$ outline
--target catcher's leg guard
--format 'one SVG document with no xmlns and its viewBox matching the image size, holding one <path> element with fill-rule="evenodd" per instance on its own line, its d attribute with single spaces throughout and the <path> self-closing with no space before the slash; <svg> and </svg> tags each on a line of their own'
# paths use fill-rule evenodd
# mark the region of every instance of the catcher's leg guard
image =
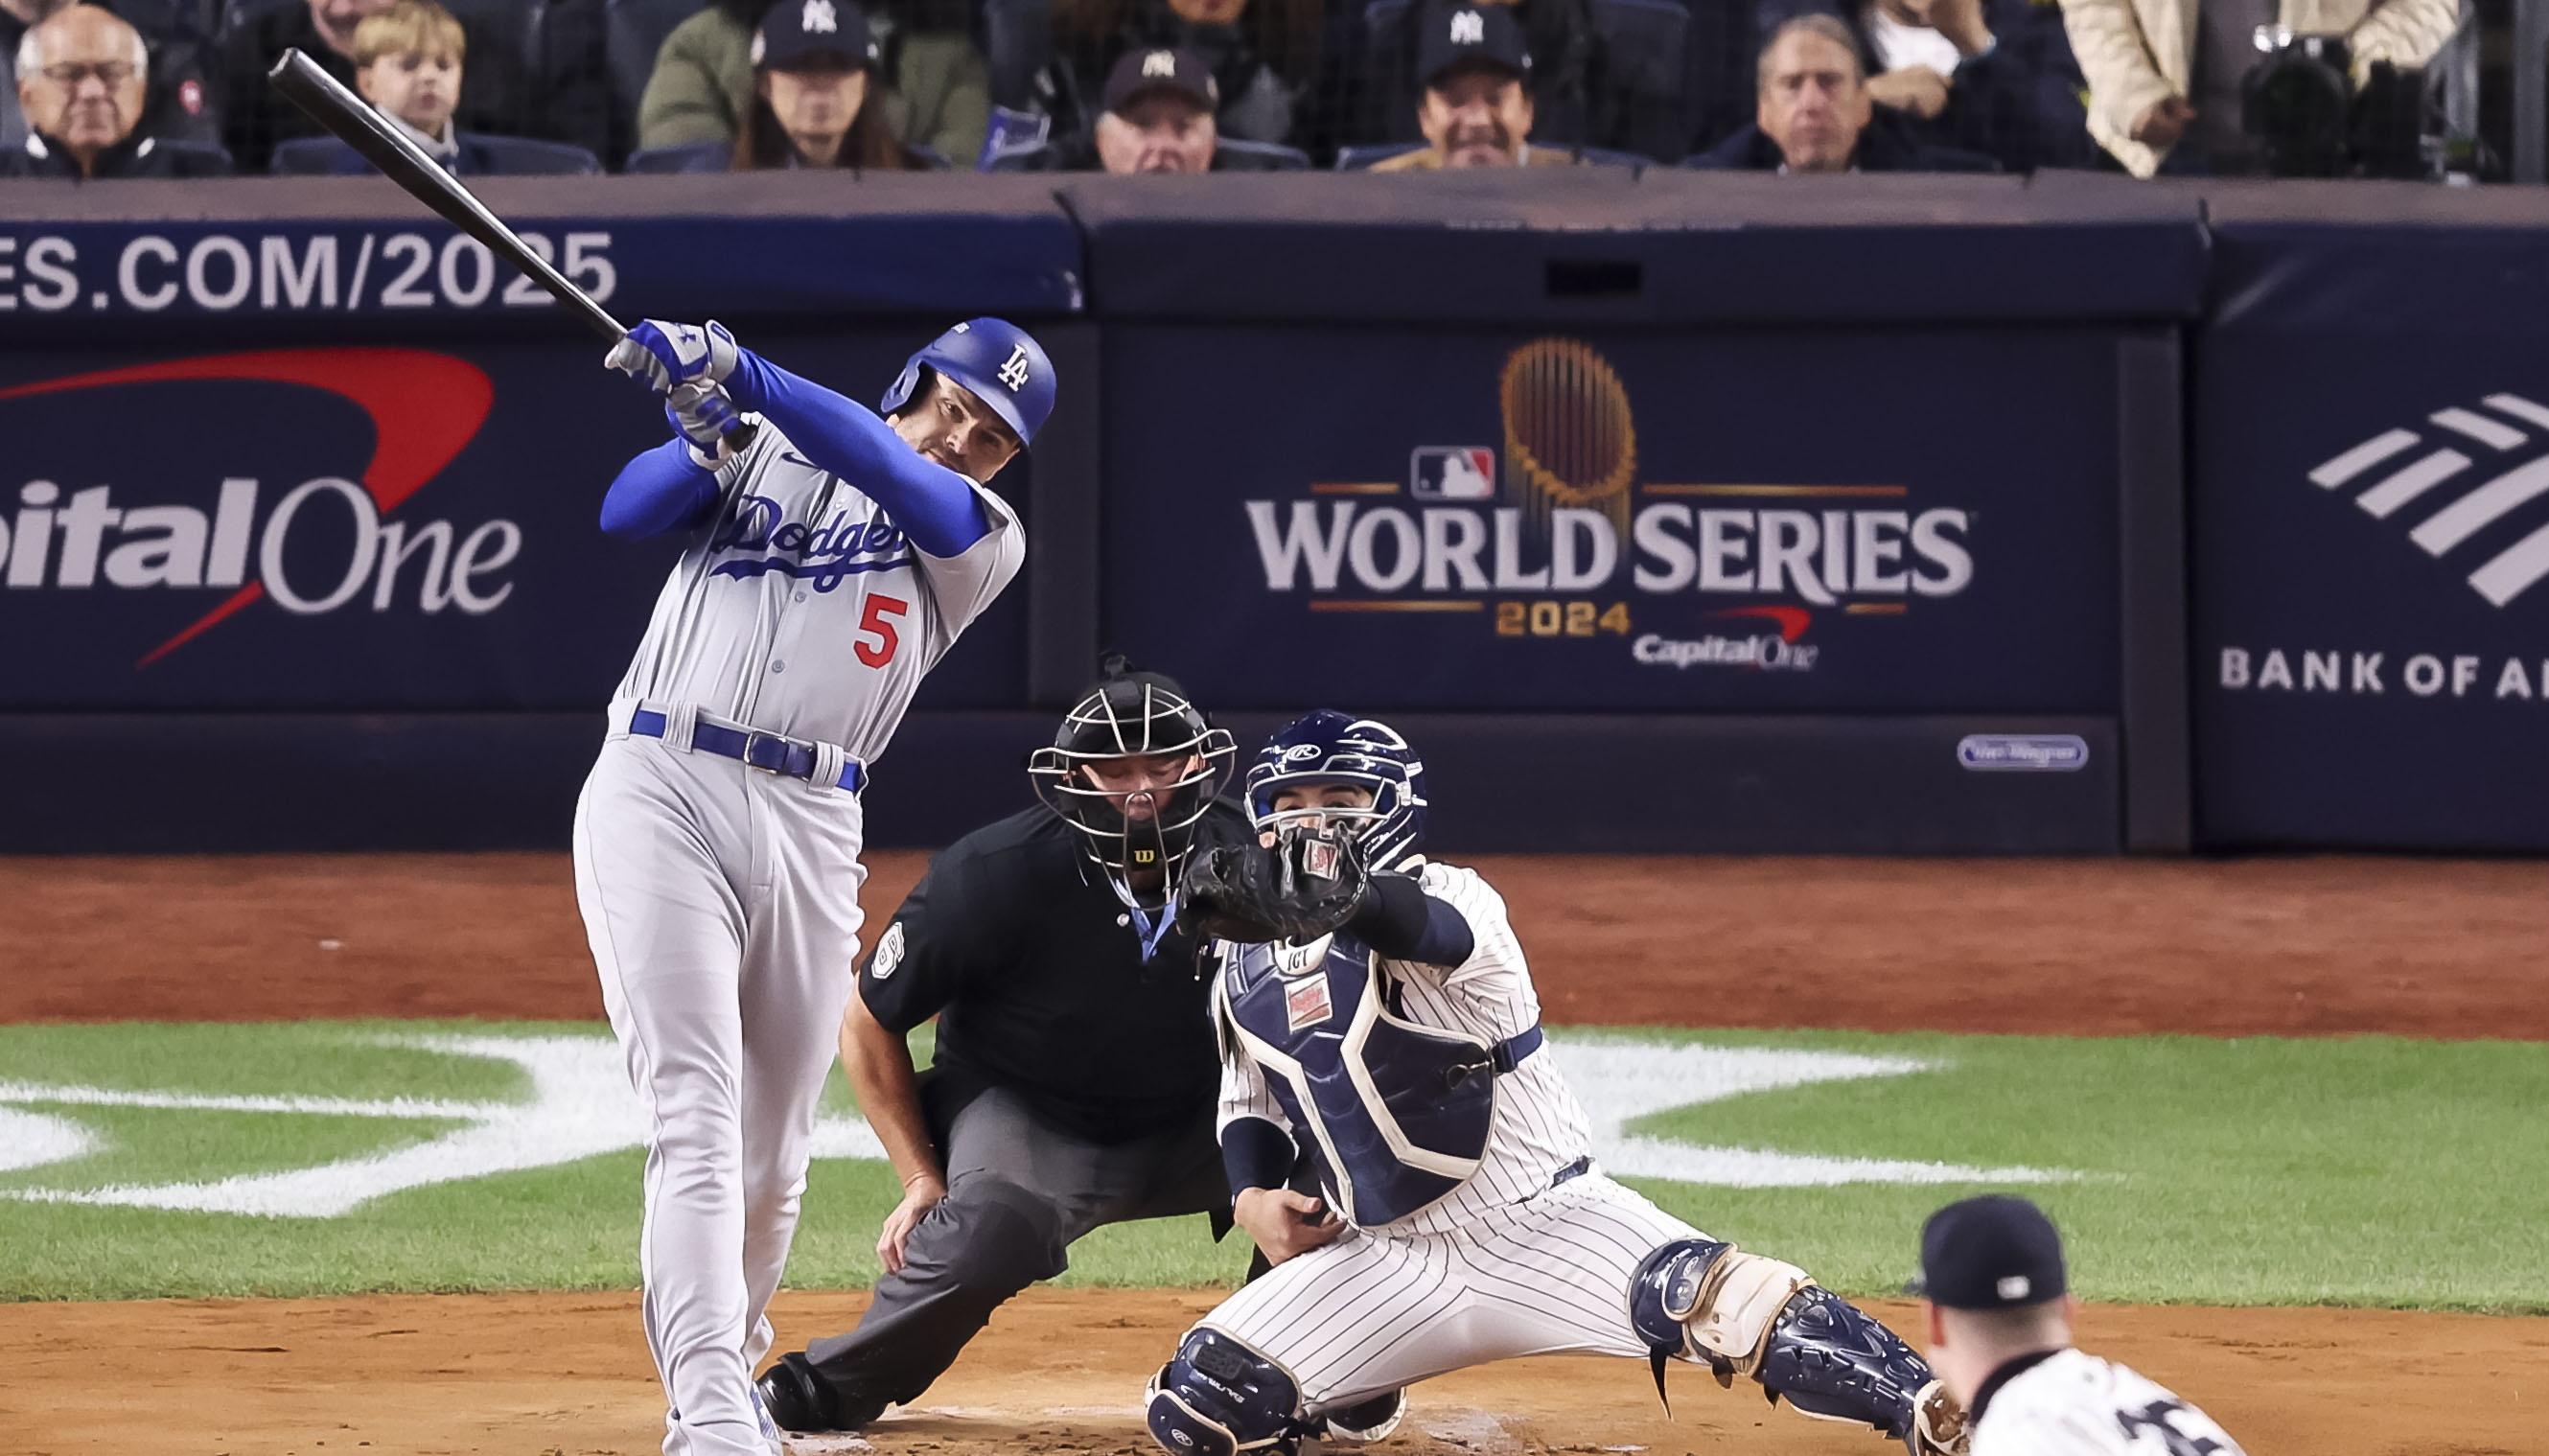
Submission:
<svg viewBox="0 0 2549 1456">
<path fill-rule="evenodd" d="M 1278 1366 L 1217 1330 L 1199 1325 L 1188 1333 L 1174 1359 L 1155 1376 L 1146 1395 L 1146 1421 L 1156 1441 L 1174 1456 L 1236 1456 L 1254 1452 L 1264 1456 L 1295 1456 L 1302 1423 L 1299 1391 L 1292 1377 Z"/>
<path fill-rule="evenodd" d="M 1804 1414 L 1865 1423 L 1904 1441 L 1912 1456 L 1954 1456 L 1964 1450 L 1963 1415 L 1921 1358 L 1884 1326 L 1817 1285 L 1798 1266 L 1740 1251 L 1731 1243 L 1688 1238 L 1661 1246 L 1645 1258 L 1631 1281 L 1631 1321 L 1653 1353 L 1659 1393 L 1663 1361 L 1680 1354 L 1707 1364 L 1725 1387 L 1739 1374 L 1757 1380 L 1774 1403 L 1783 1399 Z"/>
<path fill-rule="evenodd" d="M 1382 1440 L 1397 1428 L 1407 1411 L 1407 1398 L 1404 1389 L 1390 1391 L 1345 1407 L 1331 1408 L 1321 1411 L 1317 1419 L 1324 1429 L 1318 1432 L 1331 1442 L 1366 1444 Z"/>
</svg>

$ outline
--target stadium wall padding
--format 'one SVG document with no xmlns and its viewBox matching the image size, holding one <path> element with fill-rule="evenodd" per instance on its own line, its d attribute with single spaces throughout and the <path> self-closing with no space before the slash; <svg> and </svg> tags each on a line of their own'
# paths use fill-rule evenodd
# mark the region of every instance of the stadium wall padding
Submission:
<svg viewBox="0 0 2549 1456">
<path fill-rule="evenodd" d="M 872 400 L 904 354 L 956 318 L 996 312 L 1036 328 L 1056 360 L 1062 405 L 1034 459 L 995 483 L 1030 522 L 1027 572 L 931 678 L 870 791 L 875 842 L 931 845 L 1027 798 L 1019 763 L 1108 647 L 1180 676 L 1245 737 L 1326 702 L 1397 718 L 1430 758 L 1445 842 L 1464 849 L 2095 854 L 2273 845 L 2456 850 L 2549 849 L 2549 783 L 2524 753 L 2549 702 L 2549 369 L 2526 344 L 2549 287 L 2549 200 L 2382 185 L 2145 186 L 2098 176 L 1776 179 L 1649 169 L 1517 176 L 1155 178 L 656 177 L 489 180 L 485 197 L 624 317 L 717 318 L 789 367 Z M 610 542 L 594 525 L 601 487 L 663 424 L 550 305 L 376 178 L 14 187 L 0 233 L 0 845 L 16 851 L 552 847 L 674 544 Z"/>
</svg>

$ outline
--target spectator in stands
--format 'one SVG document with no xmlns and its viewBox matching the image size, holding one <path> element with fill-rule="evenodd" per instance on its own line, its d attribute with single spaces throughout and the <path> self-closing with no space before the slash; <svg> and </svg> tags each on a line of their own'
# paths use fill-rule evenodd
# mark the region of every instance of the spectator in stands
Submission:
<svg viewBox="0 0 2549 1456">
<path fill-rule="evenodd" d="M 2281 21 L 2297 31 L 2344 33 L 2358 87 L 2375 61 L 2415 68 L 2430 58 L 2458 28 L 2459 0 L 2061 0 L 2070 42 L 2089 86 L 2088 131 L 2103 147 L 2135 176 L 2148 177 L 2177 155 L 2175 170 L 2233 173 L 2254 170 L 2263 158 L 2241 127 L 2241 82 L 2260 57 L 2252 43 L 2256 27 Z"/>
<path fill-rule="evenodd" d="M 222 175 L 231 169 L 218 149 L 163 142 L 140 129 L 148 101 L 149 54 L 140 32 L 113 13 L 93 5 L 73 4 L 60 8 L 23 33 L 13 57 L 17 104 L 29 130 L 20 145 L 0 155 L 0 174 L 83 179 Z"/>
<path fill-rule="evenodd" d="M 1283 147 L 1255 143 L 1224 144 L 1217 132 L 1218 85 L 1201 57 L 1176 47 L 1130 51 L 1118 59 L 1107 80 L 1103 111 L 1090 131 L 998 157 L 991 171 L 1103 171 L 1114 174 L 1274 170 L 1306 167 L 1307 157 Z"/>
<path fill-rule="evenodd" d="M 1458 167 L 1565 164 L 1573 160 L 1564 150 L 1531 147 L 1527 141 L 1535 121 L 1532 87 L 1533 60 L 1514 7 L 1502 4 L 1428 5 L 1429 27 L 1419 42 L 1417 74 L 1422 88 L 1417 120 L 1427 145 L 1376 162 L 1370 170 L 1390 172 Z"/>
<path fill-rule="evenodd" d="M 909 151 L 896 136 L 883 106 L 868 104 L 881 50 L 855 0 L 785 0 L 764 15 L 751 48 L 757 90 L 729 154 L 733 170 L 801 168 L 926 169 L 931 163 Z"/>
<path fill-rule="evenodd" d="M 1536 133 L 1544 144 L 1588 145 L 1672 157 L 1686 149 L 1701 99 L 1689 93 L 1687 35 L 1671 55 L 1620 56 L 1605 44 L 1589 0 L 1476 0 L 1509 10 L 1517 20 L 1534 65 L 1531 87 Z M 1408 0 L 1380 32 L 1368 35 L 1358 75 L 1342 78 L 1343 99 L 1337 103 L 1346 119 L 1340 142 L 1417 138 L 1422 87 L 1421 54 L 1443 23 L 1438 0 Z"/>
<path fill-rule="evenodd" d="M 1085 107 L 1088 98 L 1100 96 L 1110 59 L 1131 51 L 1182 48 L 1201 58 L 1215 79 L 1219 101 L 1215 121 L 1218 135 L 1271 143 L 1292 143 L 1302 129 L 1300 113 L 1317 81 L 1322 22 L 1321 0 L 1056 0 L 1052 33 L 1070 85 L 1069 110 Z M 1057 127 L 1067 131 L 1079 126 L 1080 116 L 1056 116 Z"/>
<path fill-rule="evenodd" d="M 1689 162 L 1693 167 L 1803 173 L 1860 171 L 1963 171 L 1996 169 L 1989 157 L 1921 142 L 1905 121 L 1878 113 L 1854 37 L 1842 22 L 1826 14 L 1810 14 L 1787 20 L 1774 31 L 1757 61 L 1755 123 Z"/>
<path fill-rule="evenodd" d="M 1922 141 L 1990 155 L 2008 170 L 2025 172 L 2043 166 L 2094 166 L 2097 152 L 2088 136 L 2082 98 L 2086 89 L 2061 25 L 2058 0 L 1856 0 L 1844 9 L 1829 0 L 1807 0 L 1782 14 L 1831 13 L 1850 27 L 1861 57 L 1872 101 L 1912 122 L 1912 133 Z"/>
<path fill-rule="evenodd" d="M 433 0 L 395 0 L 388 10 L 365 18 L 357 27 L 353 51 L 357 89 L 423 149 L 458 175 L 537 174 L 599 171 L 599 159 L 587 150 L 540 140 L 488 136 L 460 130 L 452 120 L 466 68 L 467 41 L 459 20 Z M 276 144 L 272 169 L 282 173 L 363 174 L 372 168 L 351 146 L 330 136 L 292 139 Z"/>
<path fill-rule="evenodd" d="M 267 71 L 286 48 L 299 47 L 348 88 L 355 84 L 355 35 L 362 21 L 387 9 L 393 0 L 306 0 L 306 4 L 286 4 L 260 13 L 223 38 L 221 101 L 226 142 L 241 169 L 263 171 L 275 142 L 292 137 L 322 135 L 324 130 L 266 83 Z M 455 114 L 463 129 L 500 135 L 537 130 L 535 111 L 543 100 L 527 82 L 518 48 L 500 36 L 464 24 L 470 65 Z"/>
<path fill-rule="evenodd" d="M 794 12 L 789 23 L 802 31 L 811 17 L 860 7 L 818 0 L 717 0 L 674 30 L 662 46 L 640 103 L 637 145 L 643 149 L 733 144 L 757 102 L 760 85 L 751 53 L 756 27 L 767 13 Z M 908 20 L 883 9 L 867 16 L 879 60 L 873 73 L 893 80 L 874 97 L 880 120 L 895 135 L 941 157 L 970 166 L 982 149 L 990 109 L 988 75 L 961 6 L 948 15 L 922 13 Z"/>
</svg>

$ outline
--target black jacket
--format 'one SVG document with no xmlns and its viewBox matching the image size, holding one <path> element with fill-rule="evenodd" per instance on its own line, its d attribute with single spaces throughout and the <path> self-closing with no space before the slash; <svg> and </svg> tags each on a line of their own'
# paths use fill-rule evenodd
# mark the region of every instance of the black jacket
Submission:
<svg viewBox="0 0 2549 1456">
<path fill-rule="evenodd" d="M 2007 171 L 2026 172 L 2041 167 L 2091 167 L 2099 164 L 2099 151 L 2086 132 L 2085 81 L 2070 48 L 2057 0 L 1983 0 L 1983 16 L 1996 41 L 1992 51 L 1963 61 L 1950 78 L 1948 108 L 1930 122 L 1904 118 L 1924 142 L 1990 155 Z M 1842 21 L 1856 38 L 1863 65 L 1874 75 L 1881 66 L 1860 6 L 1828 0 L 1766 0 L 1761 30 L 1764 37 L 1783 19 L 1810 13 L 1829 14 Z"/>
<path fill-rule="evenodd" d="M 998 172 L 1098 172 L 1103 169 L 1092 137 L 1081 136 L 1026 148 L 1004 152 L 995 158 L 988 170 Z M 1209 169 L 1214 172 L 1300 170 L 1308 166 L 1307 156 L 1296 149 L 1265 143 L 1223 141 L 1217 144 Z"/>
<path fill-rule="evenodd" d="M 92 180 L 135 178 L 227 176 L 233 171 L 229 156 L 216 146 L 162 141 L 155 137 L 134 137 L 97 155 Z M 84 175 L 73 158 L 38 134 L 30 136 L 24 147 L 0 154 L 0 176 L 81 179 Z"/>
<path fill-rule="evenodd" d="M 565 143 L 501 136 L 489 136 L 463 131 L 455 133 L 456 155 L 439 159 L 456 176 L 590 174 L 602 171 L 600 160 L 589 151 Z M 277 175 L 364 175 L 375 169 L 349 145 L 332 136 L 293 139 L 277 144 L 271 168 Z"/>
<path fill-rule="evenodd" d="M 1995 172 L 2001 168 L 1989 155 L 1924 142 L 1908 124 L 1878 107 L 1876 116 L 1862 133 L 1851 162 L 1853 170 L 1868 172 Z M 1695 169 L 1777 171 L 1784 160 L 1777 146 L 1757 124 L 1749 125 L 1716 146 L 1687 159 L 1684 165 Z"/>
</svg>

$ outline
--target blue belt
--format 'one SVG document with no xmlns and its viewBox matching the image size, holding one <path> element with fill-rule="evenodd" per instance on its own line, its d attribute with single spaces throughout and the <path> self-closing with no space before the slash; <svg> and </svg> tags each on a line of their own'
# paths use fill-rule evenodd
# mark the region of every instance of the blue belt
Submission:
<svg viewBox="0 0 2549 1456">
<path fill-rule="evenodd" d="M 695 724 L 691 744 L 696 749 L 742 762 L 750 768 L 785 776 L 811 779 L 817 755 L 813 746 L 771 733 L 733 730 L 702 721 Z M 663 713 L 641 709 L 632 713 L 627 730 L 634 735 L 663 739 L 668 721 Z M 837 786 L 858 793 L 864 786 L 864 767 L 846 756 Z"/>
</svg>

